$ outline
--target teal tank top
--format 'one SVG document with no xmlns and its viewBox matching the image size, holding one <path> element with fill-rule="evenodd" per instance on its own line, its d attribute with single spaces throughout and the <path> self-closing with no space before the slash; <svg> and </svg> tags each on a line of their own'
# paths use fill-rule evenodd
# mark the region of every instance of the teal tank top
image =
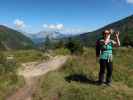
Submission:
<svg viewBox="0 0 133 100">
<path fill-rule="evenodd" d="M 106 45 L 101 45 L 100 50 L 101 48 L 100 59 L 104 59 L 110 61 L 112 61 L 112 50 L 113 44 L 114 43 L 110 42 Z"/>
</svg>

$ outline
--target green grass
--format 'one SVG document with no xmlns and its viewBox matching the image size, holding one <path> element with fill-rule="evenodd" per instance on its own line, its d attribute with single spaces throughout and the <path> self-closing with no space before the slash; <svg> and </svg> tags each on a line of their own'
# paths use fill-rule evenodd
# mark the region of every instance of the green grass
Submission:
<svg viewBox="0 0 133 100">
<path fill-rule="evenodd" d="M 12 51 L 1 51 L 0 54 L 0 100 L 5 100 L 5 97 L 9 95 L 14 91 L 16 91 L 16 89 L 24 85 L 24 80 L 22 76 L 18 76 L 17 73 L 17 69 L 21 67 L 21 63 L 31 62 L 34 61 L 38 61 L 45 60 L 49 58 L 46 54 L 40 51 L 34 50 L 19 50 L 15 51 L 16 50 Z M 11 59 L 7 60 L 7 57 L 11 57 L 9 56 L 13 56 L 13 59 Z"/>
<path fill-rule="evenodd" d="M 68 49 L 64 48 L 58 48 L 60 49 L 56 49 L 53 51 L 53 55 L 66 55 L 70 54 L 70 51 Z"/>
<path fill-rule="evenodd" d="M 23 77 L 19 76 L 15 75 L 17 74 L 12 73 L 8 73 L 5 75 L 1 75 L 0 78 L 0 100 L 5 100 L 6 96 L 10 95 L 12 92 L 17 90 L 17 88 L 21 87 L 24 83 Z"/>
<path fill-rule="evenodd" d="M 17 73 L 17 69 L 21 67 L 21 63 L 23 63 L 35 61 L 47 60 L 49 57 L 46 55 L 47 54 L 40 51 L 34 50 L 19 50 L 15 51 L 15 50 L 13 51 L 1 51 L 0 54 L 0 100 L 5 100 L 6 96 L 10 95 L 12 92 L 17 90 L 17 88 L 19 88 L 24 85 L 24 80 L 22 76 L 18 76 Z M 12 59 L 7 60 L 7 57 L 11 57 L 10 56 L 14 58 Z"/>
<path fill-rule="evenodd" d="M 72 75 L 82 75 L 91 80 L 97 80 L 99 68 L 98 63 L 96 65 L 95 56 L 95 50 L 92 48 L 86 49 L 88 48 L 84 49 L 84 53 L 81 55 L 77 55 L 73 56 L 69 59 L 68 60 L 61 69 L 58 70 L 53 72 L 50 72 L 46 75 L 41 78 L 40 81 L 39 87 L 36 94 L 34 96 L 34 100 L 132 100 L 133 96 L 133 65 L 132 61 L 133 57 L 133 49 L 130 49 L 122 48 L 114 50 L 114 59 L 113 74 L 113 78 L 112 87 L 102 86 L 98 86 L 94 84 L 81 82 L 79 81 L 75 81 L 67 82 L 65 78 Z"/>
<path fill-rule="evenodd" d="M 40 51 L 34 50 L 18 50 L 16 51 L 7 51 L 3 53 L 7 56 L 12 55 L 13 55 L 14 58 L 17 62 L 22 63 L 31 62 L 41 60 L 42 60 L 46 59 L 44 60 L 48 59 L 48 56 L 46 55 L 47 54 Z"/>
<path fill-rule="evenodd" d="M 19 76 L 17 76 L 17 69 L 20 65 L 18 63 L 17 64 L 15 60 L 6 60 L 6 56 L 2 53 L 0 53 L 0 100 L 5 100 L 5 97 L 10 94 L 14 91 L 19 87 L 23 85 L 24 83 L 23 77 Z"/>
</svg>

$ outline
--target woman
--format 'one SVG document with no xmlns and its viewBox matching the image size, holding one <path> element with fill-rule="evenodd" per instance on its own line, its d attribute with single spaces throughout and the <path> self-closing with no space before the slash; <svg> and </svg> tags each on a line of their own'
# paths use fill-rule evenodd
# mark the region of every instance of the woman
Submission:
<svg viewBox="0 0 133 100">
<path fill-rule="evenodd" d="M 98 59 L 99 57 L 100 61 L 100 65 L 99 78 L 98 83 L 100 86 L 103 82 L 104 84 L 104 79 L 105 69 L 107 69 L 106 81 L 105 84 L 110 85 L 111 85 L 112 72 L 113 68 L 111 67 L 113 67 L 112 62 L 112 47 L 114 46 L 119 47 L 120 45 L 119 36 L 119 32 L 115 32 L 114 34 L 115 36 L 115 40 L 111 40 L 110 37 L 113 32 L 111 28 L 110 30 L 105 30 L 103 33 L 103 38 L 102 38 L 98 40 L 97 39 L 96 46 L 96 55 Z"/>
</svg>

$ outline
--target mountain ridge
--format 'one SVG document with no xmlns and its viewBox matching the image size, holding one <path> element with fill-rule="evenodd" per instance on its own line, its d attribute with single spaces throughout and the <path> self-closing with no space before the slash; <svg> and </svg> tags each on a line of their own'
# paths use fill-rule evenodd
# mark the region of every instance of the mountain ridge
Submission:
<svg viewBox="0 0 133 100">
<path fill-rule="evenodd" d="M 94 31 L 81 34 L 74 37 L 72 38 L 77 39 L 79 39 L 82 43 L 83 45 L 90 46 L 94 46 L 95 44 L 96 39 L 102 32 L 103 31 L 106 29 L 114 29 L 116 31 L 120 31 L 121 35 L 120 33 L 120 39 L 122 43 L 123 47 L 125 45 L 129 45 L 133 46 L 133 15 L 131 15 L 127 17 L 120 20 L 116 21 L 101 28 Z"/>
<path fill-rule="evenodd" d="M 0 49 L 7 50 L 22 49 L 26 49 L 35 47 L 34 46 L 34 45 L 31 39 L 27 37 L 22 33 L 8 27 L 3 25 L 0 25 Z"/>
</svg>

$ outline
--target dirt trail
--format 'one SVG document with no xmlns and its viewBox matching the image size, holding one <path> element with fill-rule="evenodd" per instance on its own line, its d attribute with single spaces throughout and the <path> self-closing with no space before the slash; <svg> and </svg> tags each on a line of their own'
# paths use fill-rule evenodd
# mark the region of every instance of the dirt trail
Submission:
<svg viewBox="0 0 133 100">
<path fill-rule="evenodd" d="M 37 62 L 33 63 L 23 64 L 24 68 L 24 69 L 19 71 L 19 75 L 23 75 L 26 83 L 25 84 L 22 88 L 18 89 L 15 93 L 8 97 L 6 100 L 32 100 L 32 96 L 34 95 L 35 91 L 37 88 L 37 82 L 40 82 L 38 81 L 40 76 L 45 74 L 50 71 L 52 71 L 59 68 L 60 67 L 65 63 L 68 57 L 66 56 L 57 56 L 53 58 L 46 62 L 42 62 L 39 64 L 35 63 Z"/>
</svg>

